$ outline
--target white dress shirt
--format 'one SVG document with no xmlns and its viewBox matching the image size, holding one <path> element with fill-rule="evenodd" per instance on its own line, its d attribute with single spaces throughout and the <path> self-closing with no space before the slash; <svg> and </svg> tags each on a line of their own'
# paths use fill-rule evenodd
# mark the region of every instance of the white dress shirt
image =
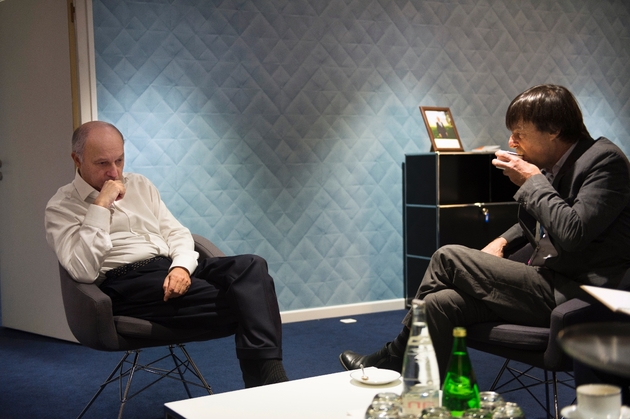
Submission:
<svg viewBox="0 0 630 419">
<path fill-rule="evenodd" d="M 110 209 L 92 204 L 99 193 L 80 177 L 78 171 L 73 182 L 60 188 L 47 204 L 45 214 L 46 239 L 55 251 L 60 262 L 73 278 L 80 282 L 101 284 L 105 277 L 105 272 L 118 266 L 159 256 L 170 257 L 173 261 L 171 267 L 182 267 L 192 273 L 197 266 L 198 253 L 194 251 L 194 242 L 189 230 L 178 222 L 162 202 L 157 188 L 144 176 L 133 173 L 123 173 L 123 179 L 126 189 L 124 198 L 114 203 Z"/>
</svg>

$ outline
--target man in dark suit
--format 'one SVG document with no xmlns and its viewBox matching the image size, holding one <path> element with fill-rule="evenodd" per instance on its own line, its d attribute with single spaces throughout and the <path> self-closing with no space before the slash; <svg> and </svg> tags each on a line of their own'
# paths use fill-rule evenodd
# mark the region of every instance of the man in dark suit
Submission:
<svg viewBox="0 0 630 419">
<path fill-rule="evenodd" d="M 506 126 L 512 133 L 508 145 L 516 150 L 517 156 L 500 150 L 492 163 L 520 187 L 514 197 L 520 204 L 518 223 L 481 250 L 454 245 L 441 247 L 433 256 L 415 297 L 426 301 L 427 323 L 435 349 L 442 379 L 450 356 L 453 328 L 487 321 L 505 321 L 518 324 L 545 327 L 549 325 L 551 311 L 559 304 L 571 298 L 582 295 L 581 283 L 617 289 L 626 270 L 630 269 L 630 163 L 621 150 L 606 138 L 593 140 L 583 122 L 581 111 L 573 95 L 564 86 L 540 85 L 529 89 L 516 97 L 507 109 Z M 377 352 L 363 356 L 348 350 L 340 355 L 340 361 L 347 370 L 357 368 L 359 364 L 401 370 L 403 353 L 408 337 L 411 318 L 409 313 L 403 321 L 404 327 L 399 335 Z M 504 257 L 515 250 L 526 251 L 522 246 L 530 246 L 529 263 L 515 262 Z"/>
</svg>

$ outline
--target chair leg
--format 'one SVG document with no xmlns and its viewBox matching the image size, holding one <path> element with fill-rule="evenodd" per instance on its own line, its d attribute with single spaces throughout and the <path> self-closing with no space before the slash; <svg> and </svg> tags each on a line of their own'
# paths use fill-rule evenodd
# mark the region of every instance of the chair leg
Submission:
<svg viewBox="0 0 630 419">
<path fill-rule="evenodd" d="M 559 419 L 558 392 L 558 388 L 557 383 L 558 385 L 557 373 L 554 371 L 552 371 L 553 387 L 554 401 L 553 399 L 554 405 L 554 415 L 555 419 Z"/>
<path fill-rule="evenodd" d="M 128 372 L 128 377 L 125 388 L 124 394 L 120 396 L 121 404 L 119 412 L 118 419 L 122 419 L 123 411 L 127 401 L 129 400 L 128 396 L 134 374 L 138 366 L 139 350 L 134 351 L 134 356 L 133 360 L 132 365 Z M 124 374 L 119 376 L 119 381 L 120 383 Z"/>
<path fill-rule="evenodd" d="M 207 391 L 209 395 L 213 394 L 211 387 L 206 381 L 196 365 L 182 344 L 176 344 L 184 355 L 185 360 L 179 358 L 173 351 L 174 345 L 169 346 L 169 355 L 164 356 L 147 364 L 138 364 L 140 350 L 135 350 L 127 351 L 107 378 L 100 386 L 98 390 L 81 412 L 76 419 L 81 419 L 88 410 L 103 391 L 105 387 L 115 381 L 119 381 L 119 390 L 120 406 L 118 419 L 122 418 L 123 412 L 127 402 L 134 397 L 146 389 L 164 378 L 170 378 L 182 382 L 184 386 L 189 398 L 192 397 L 188 384 L 203 388 Z M 136 371 L 143 371 L 157 375 L 159 377 L 135 392 L 131 393 L 131 384 Z M 171 370 L 157 367 L 156 364 L 170 357 L 175 365 Z M 184 375 L 186 371 L 190 372 L 199 382 L 194 382 L 189 380 Z M 129 368 L 125 370 L 125 363 L 131 364 Z M 133 358 L 129 361 L 129 356 L 133 354 Z M 123 379 L 126 378 L 126 382 L 123 387 Z"/>
<path fill-rule="evenodd" d="M 505 393 L 521 390 L 526 390 L 530 395 L 546 413 L 546 416 L 551 419 L 559 419 L 559 405 L 558 384 L 562 384 L 570 388 L 574 388 L 573 384 L 568 384 L 567 380 L 558 380 L 558 374 L 554 371 L 543 370 L 544 379 L 529 374 L 529 371 L 535 368 L 530 366 L 523 371 L 516 369 L 508 364 L 512 361 L 507 358 L 498 373 L 490 389 L 493 391 L 499 391 L 513 383 L 517 383 L 517 387 L 508 389 Z M 538 399 L 529 388 L 545 384 L 545 403 Z M 513 377 L 500 384 L 499 384 L 505 372 L 509 372 Z M 533 383 L 526 383 L 523 378 L 533 381 Z M 552 393 L 553 400 L 550 399 L 550 389 Z M 549 372 L 551 372 L 551 379 L 549 379 Z M 553 412 L 551 407 L 553 402 Z"/>
<path fill-rule="evenodd" d="M 202 385 L 208 393 L 210 395 L 214 394 L 213 393 L 211 386 L 208 384 L 198 368 L 193 360 L 188 353 L 183 344 L 179 344 L 177 345 L 187 359 L 188 365 L 193 369 L 193 373 L 196 377 L 202 384 Z M 178 372 L 179 370 L 181 380 L 184 384 L 188 393 L 189 397 L 192 397 L 188 391 L 187 380 L 185 380 L 181 371 L 178 366 Z"/>
<path fill-rule="evenodd" d="M 101 393 L 107 385 L 111 383 L 114 376 L 122 367 L 127 358 L 132 352 L 126 352 L 107 378 L 100 386 L 98 390 L 90 400 L 81 412 L 77 418 L 77 419 L 81 419 L 84 415 Z"/>
<path fill-rule="evenodd" d="M 545 395 L 545 406 L 547 414 L 550 415 L 550 408 L 549 387 L 548 370 L 543 370 L 544 375 Z M 555 397 L 555 392 L 554 395 Z"/>
<path fill-rule="evenodd" d="M 509 359 L 505 359 L 505 360 L 494 381 L 490 388 L 491 391 L 494 391 L 498 384 L 500 379 L 502 376 L 510 361 Z"/>
<path fill-rule="evenodd" d="M 179 379 L 182 383 L 189 398 L 193 397 L 192 396 L 189 388 L 187 382 L 184 377 L 185 369 L 183 372 L 181 367 L 182 363 L 179 359 L 175 354 L 173 350 L 173 344 L 168 347 L 172 359 L 176 367 L 179 377 Z M 184 351 L 184 350 L 183 346 L 179 346 L 182 351 Z"/>
</svg>

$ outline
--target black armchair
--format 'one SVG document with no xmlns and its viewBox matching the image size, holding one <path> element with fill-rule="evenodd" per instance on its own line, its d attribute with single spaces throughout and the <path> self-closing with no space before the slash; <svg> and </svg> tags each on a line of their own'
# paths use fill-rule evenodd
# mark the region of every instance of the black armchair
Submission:
<svg viewBox="0 0 630 419">
<path fill-rule="evenodd" d="M 620 317 L 592 298 L 586 297 L 583 299 L 575 298 L 557 306 L 551 313 L 550 328 L 533 327 L 497 322 L 481 323 L 468 327 L 468 345 L 475 349 L 505 358 L 504 362 L 491 386 L 491 390 L 501 390 L 504 386 L 518 382 L 519 386 L 509 388 L 509 391 L 526 390 L 534 397 L 530 389 L 532 380 L 545 387 L 546 400 L 544 404 L 536 398 L 537 403 L 544 408 L 550 418 L 559 418 L 558 394 L 558 383 L 574 388 L 573 377 L 563 380 L 558 380 L 558 373 L 563 372 L 570 373 L 573 369 L 573 361 L 561 348 L 557 339 L 559 332 L 570 325 L 598 321 L 614 321 Z M 511 360 L 531 366 L 523 371 L 511 366 Z M 543 370 L 542 380 L 528 373 L 535 367 Z M 506 372 L 510 373 L 510 379 L 501 383 L 502 376 Z M 553 411 L 550 402 L 550 385 L 553 389 Z M 623 283 L 630 277 L 629 270 Z M 552 377 L 548 378 L 550 372 Z"/>
<path fill-rule="evenodd" d="M 191 397 L 188 384 L 202 387 L 211 395 L 212 390 L 184 347 L 184 342 L 203 341 L 229 336 L 235 332 L 231 329 L 217 330 L 182 330 L 170 328 L 144 320 L 125 316 L 113 316 L 111 299 L 94 284 L 81 283 L 74 280 L 63 267 L 59 265 L 62 295 L 67 320 L 74 337 L 83 345 L 97 350 L 108 351 L 126 351 L 122 358 L 77 418 L 83 416 L 107 385 L 117 381 L 122 384 L 126 378 L 118 418 L 121 418 L 127 401 L 156 382 L 166 377 L 176 379 L 184 384 L 187 394 Z M 200 254 L 200 258 L 225 256 L 211 241 L 194 234 L 195 250 Z M 142 365 L 138 362 L 141 349 L 156 346 L 168 346 L 168 354 L 158 359 Z M 154 381 L 137 392 L 130 395 L 132 378 L 136 371 L 145 371 L 158 375 Z M 156 367 L 157 363 L 168 357 L 173 359 L 175 367 L 169 370 Z M 173 348 L 178 348 L 183 355 L 183 359 L 176 355 Z"/>
</svg>

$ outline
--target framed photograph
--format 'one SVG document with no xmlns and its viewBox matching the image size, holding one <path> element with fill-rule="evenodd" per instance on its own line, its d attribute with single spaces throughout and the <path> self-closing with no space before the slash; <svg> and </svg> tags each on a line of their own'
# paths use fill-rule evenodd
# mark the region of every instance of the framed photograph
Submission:
<svg viewBox="0 0 630 419">
<path fill-rule="evenodd" d="M 449 108 L 441 107 L 427 107 L 421 106 L 420 110 L 430 137 L 432 145 L 432 151 L 464 151 L 462 144 Z"/>
</svg>

